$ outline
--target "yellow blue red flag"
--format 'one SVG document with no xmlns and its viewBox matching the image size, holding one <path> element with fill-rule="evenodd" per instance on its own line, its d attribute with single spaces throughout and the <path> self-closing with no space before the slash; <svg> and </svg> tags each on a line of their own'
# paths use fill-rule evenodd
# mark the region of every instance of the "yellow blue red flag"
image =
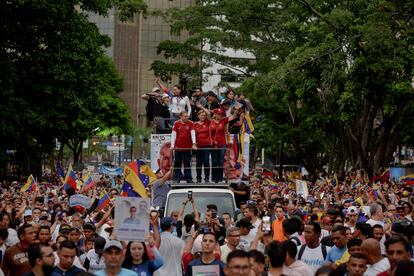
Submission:
<svg viewBox="0 0 414 276">
<path fill-rule="evenodd" d="M 34 178 L 33 175 L 30 175 L 27 180 L 25 184 L 21 189 L 21 192 L 31 192 L 35 190 L 37 186 L 37 183 Z"/>
</svg>

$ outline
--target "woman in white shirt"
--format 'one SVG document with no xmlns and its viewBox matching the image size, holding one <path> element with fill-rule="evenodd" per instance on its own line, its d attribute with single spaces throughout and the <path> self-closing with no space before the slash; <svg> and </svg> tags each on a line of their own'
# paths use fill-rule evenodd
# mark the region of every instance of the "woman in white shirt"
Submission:
<svg viewBox="0 0 414 276">
<path fill-rule="evenodd" d="M 189 98 L 185 95 L 181 85 L 180 84 L 176 84 L 173 88 L 173 96 L 171 106 L 171 112 L 173 116 L 174 121 L 179 119 L 180 118 L 179 114 L 183 111 L 187 111 L 187 112 L 190 118 L 191 116 L 191 106 Z"/>
</svg>

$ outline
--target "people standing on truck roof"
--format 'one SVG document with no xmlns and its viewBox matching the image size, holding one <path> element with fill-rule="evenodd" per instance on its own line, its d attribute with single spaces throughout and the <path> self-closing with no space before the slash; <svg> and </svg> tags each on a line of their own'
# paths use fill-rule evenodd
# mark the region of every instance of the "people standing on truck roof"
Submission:
<svg viewBox="0 0 414 276">
<path fill-rule="evenodd" d="M 205 108 L 198 104 L 201 109 L 197 114 L 199 120 L 194 123 L 194 127 L 196 138 L 196 144 L 197 148 L 196 155 L 196 178 L 198 183 L 201 183 L 202 179 L 202 170 L 204 166 L 204 182 L 207 183 L 210 181 L 210 150 L 212 143 L 211 139 L 210 126 L 210 121 L 209 117 L 210 115 L 209 111 Z"/>
<path fill-rule="evenodd" d="M 180 113 L 180 119 L 174 123 L 173 129 L 171 137 L 171 148 L 174 152 L 174 173 L 173 180 L 179 182 L 184 179 L 188 183 L 193 183 L 191 172 L 191 149 L 196 149 L 196 143 L 195 132 L 193 126 L 193 122 L 189 120 L 188 114 L 185 110 Z M 181 170 L 184 165 L 184 175 L 183 177 L 182 170 Z"/>
</svg>

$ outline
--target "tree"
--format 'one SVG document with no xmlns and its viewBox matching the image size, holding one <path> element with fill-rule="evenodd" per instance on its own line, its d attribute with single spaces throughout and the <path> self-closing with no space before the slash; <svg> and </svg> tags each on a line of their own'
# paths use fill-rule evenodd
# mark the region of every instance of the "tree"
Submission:
<svg viewBox="0 0 414 276">
<path fill-rule="evenodd" d="M 8 158 L 4 157 L 5 149 L 15 149 L 17 161 L 25 173 L 39 171 L 41 154 L 53 151 L 56 138 L 62 139 L 62 143 L 72 143 L 76 161 L 79 141 L 90 135 L 92 130 L 101 125 L 118 126 L 124 131 L 129 131 L 129 117 L 125 105 L 117 96 L 122 87 L 122 82 L 113 65 L 104 55 L 103 47 L 110 46 L 109 37 L 100 35 L 96 26 L 88 21 L 84 11 L 90 11 L 105 15 L 110 7 L 118 7 L 120 19 L 125 19 L 140 11 L 145 11 L 146 6 L 143 0 L 81 1 L 60 1 L 48 0 L 24 1 L 1 1 L 0 6 L 0 22 L 2 26 L 0 33 L 0 51 L 1 73 L 0 89 L 1 97 L 5 100 L 0 103 L 1 121 L 0 137 L 3 142 L 0 154 L 3 168 Z"/>
<path fill-rule="evenodd" d="M 401 0 L 337 1 L 333 2 L 317 0 L 274 1 L 266 0 L 247 1 L 225 0 L 215 1 L 206 0 L 186 9 L 170 11 L 171 29 L 177 34 L 186 30 L 192 37 L 182 43 L 168 41 L 161 44 L 158 50 L 166 56 L 195 58 L 201 56 L 207 61 L 203 66 L 208 66 L 208 61 L 225 64 L 242 72 L 248 78 L 241 89 L 249 95 L 259 113 L 265 118 L 256 128 L 255 136 L 259 144 L 269 146 L 276 141 L 282 141 L 297 154 L 310 171 L 315 171 L 330 163 L 330 169 L 341 170 L 348 166 L 365 169 L 369 173 L 376 171 L 390 160 L 396 145 L 409 129 L 414 90 L 412 85 L 414 53 L 412 49 L 414 37 L 414 10 L 411 2 Z M 253 55 L 254 59 L 240 59 L 224 56 L 223 48 L 242 50 Z M 209 51 L 201 46 L 210 44 Z"/>
</svg>

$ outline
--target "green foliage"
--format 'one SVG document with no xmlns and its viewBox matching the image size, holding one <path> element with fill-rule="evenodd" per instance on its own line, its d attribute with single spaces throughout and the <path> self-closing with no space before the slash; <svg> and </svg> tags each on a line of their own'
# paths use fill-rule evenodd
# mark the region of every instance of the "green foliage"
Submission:
<svg viewBox="0 0 414 276">
<path fill-rule="evenodd" d="M 122 81 L 110 59 L 105 57 L 103 48 L 109 46 L 111 42 L 108 37 L 100 34 L 95 24 L 89 22 L 84 12 L 89 11 L 105 15 L 109 8 L 116 6 L 124 18 L 146 7 L 142 0 L 116 1 L 57 1 L 49 0 L 23 1 L 1 1 L 0 6 L 0 22 L 2 26 L 0 33 L 0 96 L 5 100 L 0 103 L 1 121 L 0 137 L 3 142 L 0 154 L 3 158 L 5 148 L 17 150 L 17 161 L 21 164 L 33 154 L 37 155 L 50 152 L 54 149 L 54 144 L 56 137 L 64 144 L 69 145 L 74 152 L 76 162 L 81 149 L 81 142 L 90 136 L 96 127 L 116 127 L 124 133 L 130 132 L 130 120 L 125 103 L 117 95 L 122 89 Z M 32 168 L 26 167 L 26 173 Z"/>
<path fill-rule="evenodd" d="M 174 34 L 191 33 L 191 40 L 175 44 L 173 49 L 169 43 L 160 44 L 158 51 L 166 57 L 188 57 L 189 61 L 201 54 L 206 61 L 203 67 L 215 62 L 238 68 L 250 77 L 240 89 L 247 93 L 258 113 L 265 117 L 256 126 L 255 141 L 257 145 L 275 150 L 275 141 L 282 141 L 287 149 L 292 149 L 309 171 L 314 171 L 328 164 L 331 170 L 343 170 L 346 162 L 352 167 L 362 168 L 371 173 L 391 160 L 393 150 L 403 138 L 406 143 L 412 143 L 411 128 L 411 119 L 414 96 L 412 81 L 414 70 L 414 9 L 411 1 L 403 0 L 336 1 L 304 0 L 287 1 L 255 0 L 238 1 L 234 0 L 205 0 L 183 10 L 172 10 L 167 14 Z M 244 51 L 255 55 L 253 60 L 232 58 L 224 55 L 223 47 Z M 206 43 L 210 43 L 210 52 L 202 48 Z"/>
</svg>

